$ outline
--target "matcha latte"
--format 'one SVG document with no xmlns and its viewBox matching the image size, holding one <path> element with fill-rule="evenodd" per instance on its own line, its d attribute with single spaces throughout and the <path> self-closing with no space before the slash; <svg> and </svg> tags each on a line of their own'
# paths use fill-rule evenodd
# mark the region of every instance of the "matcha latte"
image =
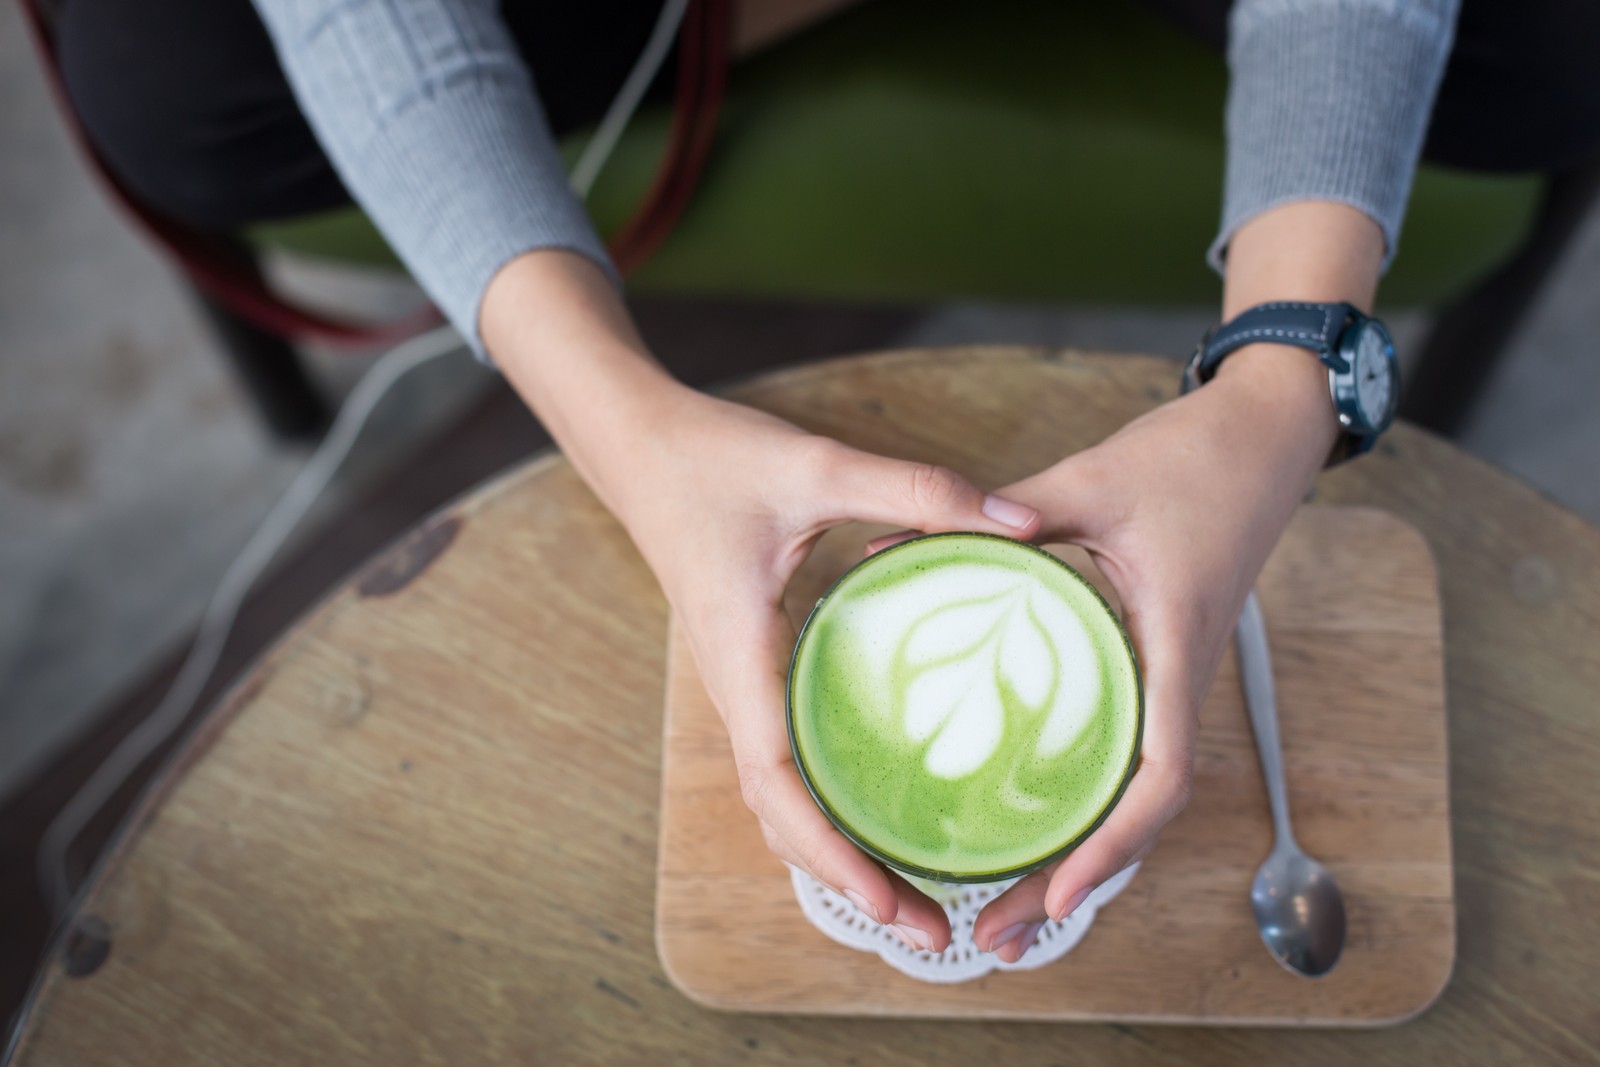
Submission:
<svg viewBox="0 0 1600 1067">
<path fill-rule="evenodd" d="M 1056 858 L 1097 827 L 1120 795 L 1138 760 L 1143 703 L 1137 667 L 1122 626 L 1095 589 L 1072 568 L 1039 548 L 979 533 L 917 537 L 873 555 L 843 576 L 813 610 L 797 642 L 789 678 L 789 732 L 797 764 L 811 793 L 836 826 L 871 855 L 904 872 L 945 882 L 993 881 L 1018 875 Z"/>
</svg>

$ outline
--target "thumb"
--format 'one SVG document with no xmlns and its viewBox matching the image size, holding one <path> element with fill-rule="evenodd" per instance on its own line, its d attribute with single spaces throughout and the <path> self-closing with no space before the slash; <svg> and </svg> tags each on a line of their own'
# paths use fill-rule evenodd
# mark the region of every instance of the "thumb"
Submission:
<svg viewBox="0 0 1600 1067">
<path fill-rule="evenodd" d="M 999 492 L 1007 499 L 1033 509 L 1041 516 L 1031 539 L 1043 543 L 1079 543 L 1093 549 L 1109 528 L 1118 522 L 1127 508 L 1109 489 L 1106 480 L 1085 468 L 1072 457 L 1030 477 L 1001 488 Z"/>
<path fill-rule="evenodd" d="M 894 459 L 855 452 L 837 470 L 830 486 L 832 499 L 842 511 L 836 518 L 895 524 L 925 532 L 977 531 L 1026 540 L 1038 531 L 1041 516 L 1036 508 L 997 494 L 988 494 L 955 472 L 939 465 Z"/>
</svg>

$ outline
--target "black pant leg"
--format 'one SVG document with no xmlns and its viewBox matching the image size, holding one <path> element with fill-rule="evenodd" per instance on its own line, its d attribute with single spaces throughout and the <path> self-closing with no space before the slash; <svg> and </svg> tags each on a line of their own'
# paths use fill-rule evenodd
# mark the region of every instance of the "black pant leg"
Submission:
<svg viewBox="0 0 1600 1067">
<path fill-rule="evenodd" d="M 65 0 L 57 26 L 58 55 L 69 98 L 93 144 L 119 179 L 149 208 L 200 228 L 224 230 L 255 222 L 307 214 L 348 203 L 348 195 L 297 106 L 265 29 L 248 0 Z"/>
<path fill-rule="evenodd" d="M 203 230 L 230 230 L 252 223 L 305 215 L 347 204 L 350 198 L 300 110 L 267 33 L 249 0 L 65 0 L 57 26 L 58 53 L 69 97 L 93 144 L 119 179 L 149 208 Z M 596 121 L 608 106 L 643 49 L 660 12 L 662 0 L 505 0 L 503 16 L 529 65 L 552 127 L 558 135 Z M 651 88 L 651 97 L 667 96 L 675 79 L 675 49 Z"/>
</svg>

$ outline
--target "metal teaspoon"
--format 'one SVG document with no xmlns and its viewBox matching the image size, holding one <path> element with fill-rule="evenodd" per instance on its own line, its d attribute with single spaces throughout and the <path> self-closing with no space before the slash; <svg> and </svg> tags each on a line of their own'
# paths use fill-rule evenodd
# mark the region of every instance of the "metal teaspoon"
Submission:
<svg viewBox="0 0 1600 1067">
<path fill-rule="evenodd" d="M 1275 846 L 1254 877 L 1251 898 L 1259 933 L 1268 950 L 1286 969 L 1306 977 L 1322 977 L 1338 962 L 1345 938 L 1346 918 L 1341 893 L 1329 872 L 1300 848 L 1293 835 L 1290 824 L 1278 728 L 1274 683 L 1265 626 L 1255 591 L 1250 592 L 1238 622 L 1235 635 L 1243 691 L 1265 779 L 1275 830 Z"/>
</svg>

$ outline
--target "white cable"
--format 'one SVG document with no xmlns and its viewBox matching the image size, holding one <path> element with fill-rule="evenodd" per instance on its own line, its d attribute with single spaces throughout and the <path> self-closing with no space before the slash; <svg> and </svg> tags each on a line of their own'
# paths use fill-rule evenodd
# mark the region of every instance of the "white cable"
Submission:
<svg viewBox="0 0 1600 1067">
<path fill-rule="evenodd" d="M 67 852 L 88 823 L 158 746 L 184 722 L 213 674 L 246 595 L 333 478 L 376 408 L 398 380 L 417 366 L 460 348 L 460 337 L 447 325 L 403 342 L 381 357 L 357 383 L 321 444 L 225 572 L 206 607 L 195 638 L 170 688 L 151 714 L 125 737 L 48 824 L 37 851 L 39 888 L 58 919 L 68 914 L 74 899 L 66 866 Z M 647 44 L 573 169 L 570 185 L 585 199 L 666 57 L 687 8 L 688 0 L 666 0 Z"/>
<path fill-rule="evenodd" d="M 41 840 L 38 853 L 40 888 L 55 914 L 63 915 L 71 897 L 65 854 L 85 826 L 151 753 L 184 721 L 213 673 L 246 594 L 331 481 L 373 412 L 395 382 L 417 366 L 461 348 L 460 337 L 447 325 L 412 338 L 387 352 L 364 374 L 339 412 L 331 430 L 225 572 L 206 607 L 194 641 L 174 681 L 155 710 L 122 740 L 49 824 Z"/>
<path fill-rule="evenodd" d="M 645 48 L 575 164 L 570 176 L 570 185 L 581 199 L 587 199 L 593 185 L 666 58 L 688 6 L 688 0 L 666 0 Z"/>
</svg>

